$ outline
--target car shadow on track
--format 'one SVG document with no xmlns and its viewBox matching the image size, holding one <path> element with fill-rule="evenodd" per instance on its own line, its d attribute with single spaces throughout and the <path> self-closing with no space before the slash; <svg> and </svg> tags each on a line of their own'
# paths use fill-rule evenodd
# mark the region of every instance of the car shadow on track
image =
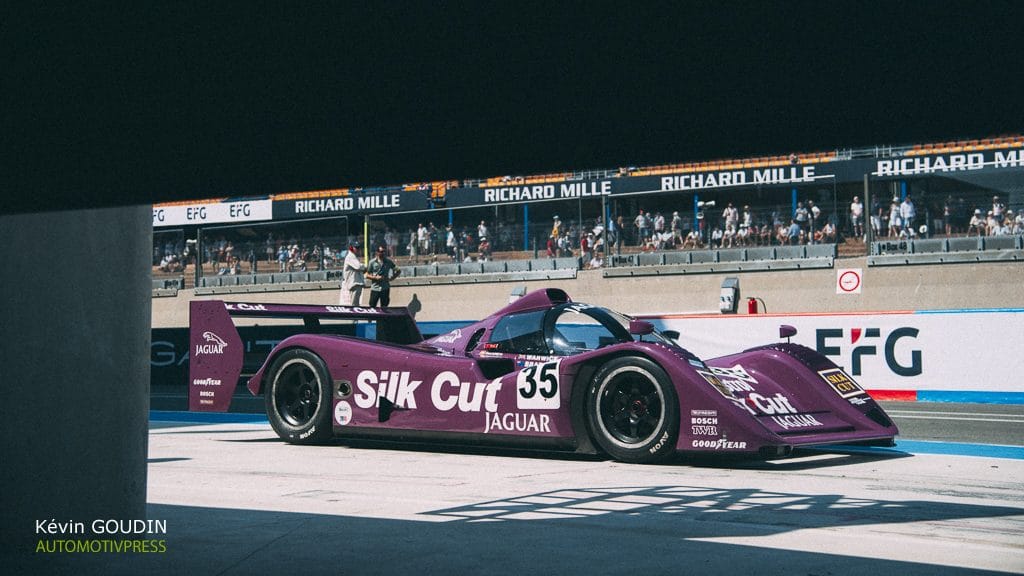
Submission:
<svg viewBox="0 0 1024 576">
<path fill-rule="evenodd" d="M 755 457 L 732 455 L 676 455 L 653 466 L 676 466 L 683 465 L 710 468 L 734 468 L 776 470 L 806 470 L 910 457 L 912 454 L 893 449 L 850 447 L 836 447 L 815 449 L 797 449 L 790 457 L 772 460 L 766 460 Z M 576 461 L 612 461 L 607 455 L 582 454 L 573 452 L 489 446 L 484 447 L 435 442 L 417 442 L 390 440 L 353 439 L 334 439 L 323 445 L 363 450 L 388 450 L 538 459 Z M 225 439 L 218 441 L 236 443 L 285 443 L 281 439 L 274 436 L 261 438 Z M 294 446 L 299 450 L 303 446 Z"/>
</svg>

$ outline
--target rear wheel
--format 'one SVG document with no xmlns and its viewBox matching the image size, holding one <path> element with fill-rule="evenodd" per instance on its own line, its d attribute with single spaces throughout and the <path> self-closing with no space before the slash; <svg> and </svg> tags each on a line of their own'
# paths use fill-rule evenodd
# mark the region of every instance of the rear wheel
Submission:
<svg viewBox="0 0 1024 576">
<path fill-rule="evenodd" d="M 331 391 L 330 380 L 326 366 L 321 358 L 308 350 L 294 349 L 285 352 L 276 359 L 268 372 L 265 394 L 266 409 L 269 421 L 277 434 L 286 441 L 299 444 L 314 444 L 329 440 L 332 435 L 330 418 L 331 408 Z"/>
<path fill-rule="evenodd" d="M 679 412 L 677 395 L 668 376 L 662 368 L 648 359 L 639 357 L 621 357 L 613 360 L 601 367 L 595 375 L 589 389 L 586 403 L 588 420 L 593 437 L 600 447 L 616 460 L 633 463 L 649 463 L 664 459 L 674 451 L 679 432 Z"/>
</svg>

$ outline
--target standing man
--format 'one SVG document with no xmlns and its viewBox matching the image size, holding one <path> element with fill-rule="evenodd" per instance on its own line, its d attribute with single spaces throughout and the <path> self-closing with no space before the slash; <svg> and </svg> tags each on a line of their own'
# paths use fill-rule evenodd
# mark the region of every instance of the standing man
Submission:
<svg viewBox="0 0 1024 576">
<path fill-rule="evenodd" d="M 914 223 L 916 216 L 916 210 L 911 198 L 910 194 L 907 194 L 904 200 L 899 207 L 899 214 L 902 222 L 903 228 L 907 236 L 909 237 L 914 235 Z"/>
<path fill-rule="evenodd" d="M 390 282 L 401 275 L 401 271 L 392 260 L 386 257 L 384 246 L 379 246 L 376 251 L 375 259 L 370 262 L 365 277 L 371 281 L 369 307 L 377 307 L 379 302 L 382 308 L 390 305 Z"/>
<path fill-rule="evenodd" d="M 864 204 L 860 201 L 858 196 L 854 196 L 850 206 L 850 218 L 852 235 L 855 237 L 863 240 L 864 235 L 863 222 Z"/>
<path fill-rule="evenodd" d="M 360 306 L 361 294 L 365 283 L 363 273 L 366 268 L 363 263 L 359 258 L 357 253 L 360 246 L 358 242 L 355 242 L 348 247 L 343 264 L 343 277 L 341 287 L 340 300 L 340 304 L 344 306 Z"/>
</svg>

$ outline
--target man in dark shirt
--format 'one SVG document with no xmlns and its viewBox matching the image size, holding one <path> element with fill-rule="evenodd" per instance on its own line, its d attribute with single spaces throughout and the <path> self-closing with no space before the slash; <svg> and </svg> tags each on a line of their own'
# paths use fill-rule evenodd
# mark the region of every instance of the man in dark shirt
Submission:
<svg viewBox="0 0 1024 576">
<path fill-rule="evenodd" d="M 383 246 L 378 246 L 375 257 L 368 265 L 365 278 L 371 281 L 369 307 L 378 307 L 378 302 L 382 308 L 390 305 L 390 282 L 400 275 L 401 271 L 393 261 L 387 257 Z"/>
</svg>

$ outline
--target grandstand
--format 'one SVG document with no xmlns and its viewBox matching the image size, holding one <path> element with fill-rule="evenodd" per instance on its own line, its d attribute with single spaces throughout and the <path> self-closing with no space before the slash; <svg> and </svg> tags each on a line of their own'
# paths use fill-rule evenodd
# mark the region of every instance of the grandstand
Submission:
<svg viewBox="0 0 1024 576">
<path fill-rule="evenodd" d="M 394 186 L 296 192 L 257 198 L 232 198 L 160 204 L 154 207 L 153 295 L 169 295 L 188 287 L 203 292 L 316 288 L 335 285 L 346 246 L 358 241 L 364 247 L 383 245 L 402 267 L 405 282 L 426 284 L 566 278 L 580 270 L 601 267 L 603 277 L 686 274 L 833 267 L 837 259 L 866 256 L 868 265 L 1020 260 L 1024 204 L 1024 136 L 1012 135 L 970 140 L 723 159 L 652 166 L 414 183 Z M 891 228 L 890 216 L 910 196 L 917 214 Z M 850 217 L 854 196 L 864 201 L 862 231 Z M 882 167 L 901 166 L 901 173 L 886 172 Z M 421 224 L 427 239 L 416 235 Z"/>
</svg>

